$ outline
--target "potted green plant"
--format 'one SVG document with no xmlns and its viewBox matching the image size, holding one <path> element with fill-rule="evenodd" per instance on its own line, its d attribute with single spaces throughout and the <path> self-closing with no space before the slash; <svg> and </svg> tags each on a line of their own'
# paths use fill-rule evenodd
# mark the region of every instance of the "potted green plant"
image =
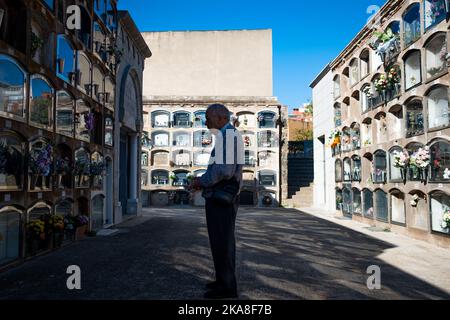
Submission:
<svg viewBox="0 0 450 320">
<path fill-rule="evenodd" d="M 31 56 L 34 57 L 37 51 L 43 46 L 44 42 L 40 37 L 33 32 L 31 32 Z"/>
</svg>

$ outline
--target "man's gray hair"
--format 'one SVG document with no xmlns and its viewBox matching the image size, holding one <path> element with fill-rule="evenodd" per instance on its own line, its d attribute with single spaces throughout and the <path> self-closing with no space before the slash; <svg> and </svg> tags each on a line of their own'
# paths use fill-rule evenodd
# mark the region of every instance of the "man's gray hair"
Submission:
<svg viewBox="0 0 450 320">
<path fill-rule="evenodd" d="M 226 117 L 228 120 L 229 121 L 231 117 L 231 113 L 228 108 L 224 105 L 220 104 L 213 104 L 208 107 L 207 112 L 209 112 L 215 115 L 217 115 L 221 117 Z"/>
</svg>

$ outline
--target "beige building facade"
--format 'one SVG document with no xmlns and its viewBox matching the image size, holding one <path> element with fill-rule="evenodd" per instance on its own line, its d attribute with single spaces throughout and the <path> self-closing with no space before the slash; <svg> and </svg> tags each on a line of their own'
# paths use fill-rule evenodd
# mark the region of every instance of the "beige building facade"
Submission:
<svg viewBox="0 0 450 320">
<path fill-rule="evenodd" d="M 450 213 L 450 130 L 448 56 L 448 46 L 449 24 L 446 20 L 447 13 L 445 1 L 424 0 L 418 1 L 389 0 L 372 20 L 380 23 L 373 28 L 371 23 L 364 27 L 346 48 L 331 64 L 333 79 L 334 119 L 335 131 L 331 133 L 328 142 L 335 158 L 336 209 L 347 217 L 446 247 L 450 245 L 450 221 L 446 220 L 446 213 Z"/>
<path fill-rule="evenodd" d="M 272 39 L 270 30 L 233 31 L 170 32 L 144 33 L 143 38 L 151 44 L 154 60 L 146 64 L 144 76 L 144 137 L 142 141 L 142 200 L 144 205 L 151 206 L 186 205 L 203 206 L 204 202 L 200 192 L 192 196 L 184 189 L 193 177 L 201 176 L 206 170 L 214 143 L 214 139 L 206 128 L 205 117 L 207 107 L 214 103 L 221 103 L 227 106 L 232 114 L 232 120 L 236 123 L 244 138 L 246 164 L 244 172 L 245 185 L 241 195 L 241 204 L 250 206 L 273 207 L 281 204 L 286 186 L 286 172 L 280 170 L 283 158 L 281 141 L 287 137 L 286 131 L 280 130 L 280 126 L 287 117 L 287 110 L 272 94 Z"/>
</svg>

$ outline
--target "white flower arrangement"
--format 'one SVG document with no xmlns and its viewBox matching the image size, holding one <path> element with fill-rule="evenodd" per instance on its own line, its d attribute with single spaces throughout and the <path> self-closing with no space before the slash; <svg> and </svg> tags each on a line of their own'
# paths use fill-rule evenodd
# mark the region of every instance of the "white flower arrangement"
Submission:
<svg viewBox="0 0 450 320">
<path fill-rule="evenodd" d="M 450 180 L 450 169 L 448 168 L 447 167 L 444 171 L 443 178 L 446 180 Z"/>
<path fill-rule="evenodd" d="M 450 209 L 446 209 L 443 216 L 443 219 L 441 227 L 444 229 L 446 229 L 450 228 Z"/>
<path fill-rule="evenodd" d="M 420 198 L 416 193 L 412 198 L 411 203 L 410 201 L 411 206 L 415 208 L 416 207 L 418 206 L 418 201 L 419 203 Z"/>
<path fill-rule="evenodd" d="M 409 162 L 409 154 L 405 151 L 395 151 L 394 154 L 394 166 L 397 168 L 406 168 Z"/>
</svg>

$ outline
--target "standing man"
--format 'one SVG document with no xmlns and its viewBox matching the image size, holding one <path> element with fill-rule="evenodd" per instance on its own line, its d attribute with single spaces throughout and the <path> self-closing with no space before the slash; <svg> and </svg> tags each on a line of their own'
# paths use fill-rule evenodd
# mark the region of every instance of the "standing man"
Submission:
<svg viewBox="0 0 450 320">
<path fill-rule="evenodd" d="M 215 299 L 238 298 L 235 268 L 236 243 L 235 238 L 235 225 L 239 202 L 239 195 L 242 184 L 242 172 L 244 161 L 244 149 L 241 135 L 230 122 L 230 112 L 223 104 L 213 104 L 206 111 L 206 123 L 208 128 L 216 137 L 216 142 L 207 171 L 202 177 L 194 179 L 190 189 L 202 189 L 206 204 L 206 213 L 207 225 L 216 276 L 216 281 L 206 285 L 207 291 L 204 297 L 208 299 Z M 225 200 L 220 195 L 228 194 Z"/>
</svg>

